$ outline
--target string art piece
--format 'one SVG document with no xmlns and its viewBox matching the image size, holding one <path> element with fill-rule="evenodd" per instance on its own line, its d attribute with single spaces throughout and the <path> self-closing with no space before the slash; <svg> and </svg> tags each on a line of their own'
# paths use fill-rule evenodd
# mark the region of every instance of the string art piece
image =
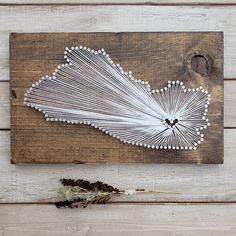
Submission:
<svg viewBox="0 0 236 236">
<path fill-rule="evenodd" d="M 59 121 L 74 124 L 83 124 L 90 125 L 115 138 L 125 143 L 156 149 L 196 149 L 197 145 L 204 141 L 204 135 L 202 131 L 210 125 L 209 121 L 206 116 L 208 111 L 208 106 L 210 102 L 210 94 L 201 87 L 197 88 L 186 88 L 182 82 L 178 81 L 168 81 L 167 86 L 158 90 L 151 90 L 149 83 L 146 81 L 134 79 L 131 71 L 127 72 L 118 64 L 115 64 L 107 53 L 102 49 L 97 51 L 81 46 L 79 47 L 66 48 L 64 55 L 66 63 L 61 65 L 53 72 L 53 76 L 47 76 L 43 77 L 29 88 L 25 94 L 24 104 L 43 113 L 47 121 Z"/>
</svg>

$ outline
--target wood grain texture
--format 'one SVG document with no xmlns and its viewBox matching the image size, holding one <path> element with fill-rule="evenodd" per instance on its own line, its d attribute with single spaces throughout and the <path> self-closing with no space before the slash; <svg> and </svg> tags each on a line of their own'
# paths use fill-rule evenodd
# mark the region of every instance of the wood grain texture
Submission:
<svg viewBox="0 0 236 236">
<path fill-rule="evenodd" d="M 71 4 L 80 4 L 78 5 L 86 4 L 90 4 L 88 5 L 94 4 L 98 5 L 103 4 L 108 4 L 115 5 L 113 4 L 123 5 L 121 4 L 127 5 L 131 4 L 132 5 L 140 5 L 138 4 L 147 5 L 199 5 L 221 5 L 221 4 L 225 5 L 236 4 L 236 0 L 151 0 L 147 1 L 143 0 L 1 0 L 1 4 L 32 4 L 30 5 L 37 4 L 62 4 L 66 5 Z"/>
<path fill-rule="evenodd" d="M 11 82 L 11 127 L 12 159 L 14 163 L 65 163 L 69 162 L 80 163 L 137 163 L 141 162 L 148 163 L 223 163 L 223 34 L 219 32 L 194 33 L 59 33 L 11 34 L 10 41 Z M 195 87 L 203 86 L 211 95 L 208 117 L 212 125 L 204 133 L 206 141 L 199 145 L 197 150 L 185 151 L 154 150 L 123 143 L 89 126 L 75 125 L 69 125 L 62 122 L 47 122 L 42 114 L 23 105 L 25 92 L 33 83 L 46 74 L 51 75 L 53 70 L 64 61 L 63 53 L 64 47 L 83 45 L 94 49 L 105 48 L 115 62 L 121 64 L 125 70 L 131 70 L 136 79 L 144 79 L 150 82 L 151 88 L 158 89 L 164 88 L 169 80 L 178 80 L 183 81 L 186 87 Z M 210 67 L 209 71 L 202 71 L 195 72 L 191 65 L 192 59 L 198 53 L 207 59 Z"/>
<path fill-rule="evenodd" d="M 225 58 L 224 75 L 225 78 L 236 78 L 236 42 L 236 22 L 235 18 L 236 14 L 236 6 L 180 6 L 95 6 L 18 6 L 0 6 L 0 38 L 1 42 L 0 47 L 0 67 L 1 73 L 0 80 L 9 80 L 9 53 L 8 46 L 9 32 L 105 32 L 125 32 L 178 31 L 224 31 Z"/>
<path fill-rule="evenodd" d="M 35 205 L 11 205 L 0 206 L 0 231 L 1 235 L 12 236 L 39 236 L 43 235 L 48 236 L 60 236 L 64 235 L 79 236 L 108 236 L 112 235 L 119 236 L 158 236 L 156 235 L 167 236 L 173 235 L 180 236 L 197 236 L 201 235 L 214 236 L 235 236 L 236 228 L 235 222 L 236 220 L 236 204 L 219 205 L 213 204 L 208 205 L 202 204 L 192 205 L 180 204 L 182 205 L 170 204 L 164 205 L 106 205 L 90 206 L 85 209 L 56 209 L 55 206 Z"/>
<path fill-rule="evenodd" d="M 92 180 L 100 179 L 123 188 L 144 187 L 151 190 L 160 190 L 165 193 L 128 196 L 123 200 L 160 201 L 236 201 L 236 183 L 235 174 L 236 164 L 235 159 L 236 135 L 235 130 L 225 130 L 225 164 L 220 166 L 206 165 L 202 166 L 188 165 L 150 165 L 146 164 L 114 165 L 22 165 L 10 165 L 9 132 L 0 131 L 0 202 L 38 202 L 44 199 L 54 198 L 59 178 L 64 177 L 78 178 L 82 177 Z M 236 235 L 235 224 L 235 204 L 205 204 L 190 208 L 188 204 L 164 205 L 159 208 L 155 205 L 135 205 L 129 208 L 130 205 L 119 205 L 93 206 L 89 209 L 75 210 L 57 210 L 54 206 L 30 205 L 0 205 L 0 235 L 15 235 L 19 236 L 40 235 L 104 235 L 155 235 L 168 236 L 172 235 L 193 236 L 205 235 L 210 236 L 232 236 Z M 235 78 L 236 72 L 236 42 L 235 22 L 236 10 L 235 6 L 222 6 L 186 7 L 182 6 L 134 7 L 108 6 L 98 7 L 52 6 L 18 7 L 0 6 L 0 80 L 9 82 L 9 32 L 16 31 L 20 32 L 85 31 L 180 31 L 219 30 L 224 31 L 225 63 L 224 74 L 226 78 Z M 235 126 L 236 118 L 235 108 L 236 90 L 235 81 L 225 81 L 225 126 Z M 8 83 L 0 83 L 0 98 L 5 97 L 5 102 L 9 102 L 8 95 Z M 9 128 L 9 110 L 5 109 L 0 117 L 0 126 L 5 122 L 4 128 Z M 198 0 L 195 4 L 207 2 L 211 2 L 211 0 Z M 195 0 L 179 0 L 183 2 L 195 2 Z M 226 1 L 222 0 L 224 5 L 235 0 Z M 22 0 L 15 0 L 16 5 Z M 98 219 L 105 219 L 105 223 Z M 31 3 L 38 0 L 30 0 Z M 56 0 L 61 2 L 66 0 Z"/>
<path fill-rule="evenodd" d="M 10 127 L 10 87 L 8 82 L 2 83 L 1 81 L 0 86 L 0 129 L 9 129 Z"/>
<path fill-rule="evenodd" d="M 63 164 L 40 165 L 32 164 L 10 165 L 10 151 L 9 132 L 3 131 L 0 132 L 0 193 L 0 202 L 47 202 L 56 200 L 57 196 L 57 190 L 60 185 L 59 178 L 80 178 L 87 179 L 91 181 L 101 180 L 122 189 L 129 189 L 144 188 L 151 192 L 147 194 L 139 194 L 121 197 L 113 200 L 124 201 L 165 201 L 180 202 L 185 201 L 189 202 L 194 201 L 202 202 L 221 201 L 236 201 L 236 175 L 235 177 L 236 161 L 235 155 L 236 151 L 236 129 L 225 130 L 225 146 L 224 151 L 225 161 L 223 165 L 194 165 L 164 164 L 160 165 L 156 164 L 105 164 L 89 164 L 85 165 Z"/>
<path fill-rule="evenodd" d="M 236 109 L 234 109 L 236 101 L 236 95 L 235 97 L 236 89 L 236 81 L 232 80 L 227 80 L 225 81 L 224 82 L 224 127 L 228 127 L 233 128 L 231 127 L 236 127 Z M 10 129 L 10 107 L 9 86 L 9 82 L 1 82 L 0 85 L 0 129 Z"/>
</svg>

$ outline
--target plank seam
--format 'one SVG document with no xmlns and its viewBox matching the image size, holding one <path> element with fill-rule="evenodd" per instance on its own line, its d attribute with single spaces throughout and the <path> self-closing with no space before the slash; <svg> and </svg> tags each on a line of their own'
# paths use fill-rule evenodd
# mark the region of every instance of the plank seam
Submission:
<svg viewBox="0 0 236 236">
<path fill-rule="evenodd" d="M 19 7 L 20 6 L 66 6 L 174 6 L 172 7 L 179 6 L 194 6 L 199 7 L 203 6 L 212 7 L 225 7 L 236 6 L 236 3 L 208 3 L 210 2 L 202 3 L 159 3 L 145 2 L 143 3 L 0 3 L 0 7 L 3 6 Z"/>
<path fill-rule="evenodd" d="M 152 205 L 165 204 L 186 204 L 191 205 L 210 204 L 236 204 L 236 201 L 110 201 L 106 203 L 105 204 L 110 204 L 108 205 L 117 204 L 123 205 L 128 204 L 133 204 L 137 205 L 142 204 Z M 0 206 L 3 205 L 30 205 L 34 204 L 41 205 L 52 205 L 56 203 L 54 202 L 35 202 L 31 201 L 33 202 L 0 202 Z M 100 203 L 96 204 L 92 204 L 95 205 L 105 205 L 103 204 L 105 203 Z"/>
</svg>

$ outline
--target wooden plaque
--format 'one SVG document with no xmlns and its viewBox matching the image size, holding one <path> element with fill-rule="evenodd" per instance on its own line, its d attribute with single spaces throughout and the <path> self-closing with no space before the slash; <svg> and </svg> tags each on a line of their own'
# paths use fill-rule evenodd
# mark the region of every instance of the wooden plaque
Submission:
<svg viewBox="0 0 236 236">
<path fill-rule="evenodd" d="M 12 33 L 10 37 L 11 97 L 11 147 L 13 163 L 223 163 L 223 34 L 219 32 L 175 33 L 153 33 Z M 66 124 L 61 122 L 47 122 L 41 113 L 23 105 L 24 94 L 30 86 L 44 75 L 51 75 L 57 65 L 64 63 L 63 53 L 65 47 L 77 46 L 82 45 L 95 49 L 105 48 L 115 63 L 120 63 L 125 70 L 131 70 L 135 78 L 148 80 L 153 88 L 161 88 L 165 86 L 168 80 L 179 80 L 184 82 L 187 87 L 197 87 L 202 86 L 210 92 L 212 97 L 208 116 L 212 125 L 204 131 L 205 141 L 197 147 L 197 150 L 154 150 L 122 143 L 118 140 L 113 138 L 90 126 Z"/>
</svg>

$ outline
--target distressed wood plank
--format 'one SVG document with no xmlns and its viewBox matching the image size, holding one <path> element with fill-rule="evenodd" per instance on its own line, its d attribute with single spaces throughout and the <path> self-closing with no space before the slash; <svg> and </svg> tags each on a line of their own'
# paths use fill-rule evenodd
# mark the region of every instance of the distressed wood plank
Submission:
<svg viewBox="0 0 236 236">
<path fill-rule="evenodd" d="M 9 129 L 10 127 L 10 92 L 9 83 L 7 82 L 0 82 L 0 129 Z"/>
<path fill-rule="evenodd" d="M 235 4 L 236 2 L 235 0 L 151 0 L 147 1 L 143 0 L 95 0 L 67 0 L 69 1 L 63 0 L 2 0 L 0 4 L 41 4 L 39 5 L 46 4 L 81 4 L 79 5 L 86 4 L 97 4 L 95 5 L 104 4 L 121 4 L 119 5 L 125 4 L 129 4 L 136 5 L 134 4 L 152 5 L 156 5 L 154 4 L 161 5 L 172 5 L 170 4 L 177 5 L 185 4 L 189 5 L 193 4 L 204 5 L 215 4 L 213 5 L 223 4 L 227 4 L 227 5 L 231 4 Z"/>
<path fill-rule="evenodd" d="M 236 113 L 235 109 L 236 99 L 236 81 L 225 81 L 224 84 L 224 127 L 236 127 Z"/>
<path fill-rule="evenodd" d="M 224 84 L 224 126 L 227 127 L 236 127 L 236 110 L 234 109 L 236 102 L 236 95 L 235 97 L 236 91 L 236 81 L 225 81 Z M 7 82 L 1 82 L 0 85 L 0 129 L 9 129 L 10 127 L 10 109 L 9 105 L 10 101 L 9 94 L 9 83 Z"/>
<path fill-rule="evenodd" d="M 0 80 L 9 80 L 9 59 L 8 44 L 9 32 L 77 32 L 119 32 L 168 31 L 224 31 L 225 55 L 225 65 L 224 74 L 226 78 L 236 78 L 236 46 L 236 33 L 235 29 L 236 25 L 236 6 L 226 6 L 222 7 L 216 6 L 180 6 L 95 6 L 21 6 L 17 7 L 13 6 L 0 6 L 0 38 L 1 42 L 0 49 L 0 65 L 1 73 Z"/>
<path fill-rule="evenodd" d="M 35 165 L 31 164 L 23 165 L 10 165 L 10 156 L 9 132 L 3 131 L 0 132 L 0 158 L 0 202 L 42 202 L 54 201 L 57 197 L 57 189 L 60 185 L 58 180 L 61 178 L 83 178 L 93 181 L 100 180 L 118 187 L 121 189 L 129 189 L 144 188 L 149 191 L 154 191 L 154 193 L 146 194 L 139 194 L 121 197 L 117 200 L 128 201 L 236 201 L 236 175 L 235 177 L 236 161 L 235 155 L 236 149 L 236 129 L 225 130 L 225 151 L 224 149 L 225 163 L 222 165 L 200 165 L 154 164 L 121 164 L 117 165 L 113 164 L 89 164 L 83 165 L 67 164 Z"/>
<path fill-rule="evenodd" d="M 84 209 L 58 209 L 54 206 L 46 205 L 4 205 L 0 206 L 0 231 L 1 235 L 12 236 L 28 236 L 32 235 L 37 236 L 55 236 L 70 235 L 91 236 L 95 235 L 108 236 L 112 235 L 121 236 L 137 236 L 141 235 L 150 236 L 158 235 L 165 236 L 173 235 L 190 236 L 206 235 L 209 236 L 234 236 L 236 233 L 236 204 L 211 204 L 207 205 L 203 204 L 191 205 L 182 204 L 178 205 L 174 204 L 156 205 L 112 205 L 94 205 Z"/>
</svg>

